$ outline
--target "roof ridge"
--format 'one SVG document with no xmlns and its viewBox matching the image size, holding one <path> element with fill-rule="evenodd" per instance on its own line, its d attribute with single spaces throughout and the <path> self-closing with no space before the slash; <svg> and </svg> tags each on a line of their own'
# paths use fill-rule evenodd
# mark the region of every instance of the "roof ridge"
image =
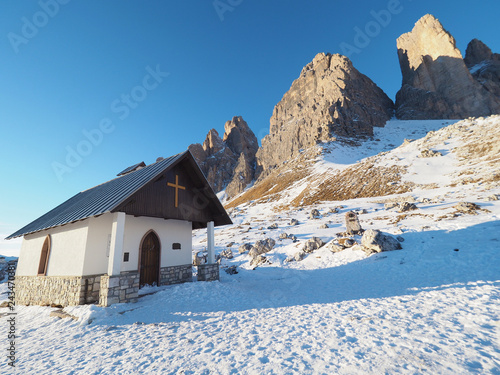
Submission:
<svg viewBox="0 0 500 375">
<path fill-rule="evenodd" d="M 9 236 L 5 239 L 10 239 L 33 233 L 82 220 L 108 212 L 110 212 L 148 183 L 156 178 L 162 173 L 180 160 L 190 151 L 188 150 L 158 161 L 157 161 L 145 167 L 121 176 L 117 177 L 76 194 L 46 213 L 31 222 Z"/>
</svg>

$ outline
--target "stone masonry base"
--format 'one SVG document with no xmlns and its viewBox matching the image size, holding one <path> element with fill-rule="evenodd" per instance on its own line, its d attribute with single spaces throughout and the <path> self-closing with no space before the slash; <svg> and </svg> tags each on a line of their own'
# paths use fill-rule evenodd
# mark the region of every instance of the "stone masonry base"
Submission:
<svg viewBox="0 0 500 375">
<path fill-rule="evenodd" d="M 186 265 L 164 267 L 160 268 L 160 285 L 168 285 L 181 283 L 188 282 L 192 281 L 192 267 L 191 263 Z"/>
<path fill-rule="evenodd" d="M 128 271 L 116 276 L 101 275 L 81 276 L 16 276 L 15 280 L 16 296 L 16 304 L 23 305 L 42 305 L 73 306 L 98 302 L 102 306 L 109 306 L 116 303 L 136 302 L 138 298 L 140 276 L 138 271 Z M 162 267 L 160 271 L 160 285 L 169 285 L 192 281 L 192 264 L 178 266 Z M 198 281 L 212 281 L 219 280 L 219 264 L 207 264 L 198 266 Z"/>
<path fill-rule="evenodd" d="M 99 299 L 100 283 L 101 275 L 93 275 L 89 276 L 15 276 L 15 282 L 16 304 L 23 305 L 38 305 L 47 306 L 51 305 L 72 306 L 89 303 L 96 303 Z"/>
<path fill-rule="evenodd" d="M 199 265 L 198 267 L 198 271 L 197 280 L 200 281 L 218 281 L 219 279 L 219 266 L 216 262 L 215 264 L 207 264 Z"/>
<path fill-rule="evenodd" d="M 121 272 L 120 275 L 112 276 L 105 275 L 101 276 L 99 301 L 99 305 L 104 306 L 109 306 L 116 303 L 136 302 L 138 298 L 140 276 L 138 271 L 129 271 L 127 272 Z"/>
</svg>

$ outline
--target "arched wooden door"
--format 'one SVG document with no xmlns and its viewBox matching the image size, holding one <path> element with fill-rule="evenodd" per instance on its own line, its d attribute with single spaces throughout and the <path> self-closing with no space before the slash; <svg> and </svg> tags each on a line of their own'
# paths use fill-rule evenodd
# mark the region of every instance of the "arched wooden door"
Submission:
<svg viewBox="0 0 500 375">
<path fill-rule="evenodd" d="M 141 245 L 140 264 L 140 287 L 147 285 L 159 285 L 160 252 L 160 242 L 158 237 L 155 233 L 151 231 L 144 238 Z"/>
</svg>

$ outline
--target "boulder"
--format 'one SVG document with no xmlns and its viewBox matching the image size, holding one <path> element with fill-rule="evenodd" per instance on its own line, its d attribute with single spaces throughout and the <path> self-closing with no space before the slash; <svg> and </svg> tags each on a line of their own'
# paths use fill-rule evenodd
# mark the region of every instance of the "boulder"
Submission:
<svg viewBox="0 0 500 375">
<path fill-rule="evenodd" d="M 225 269 L 225 272 L 230 275 L 238 274 L 237 267 L 238 266 L 235 265 L 231 266 Z"/>
<path fill-rule="evenodd" d="M 232 259 L 233 258 L 233 254 L 231 249 L 225 249 L 227 250 L 223 250 L 219 255 L 220 255 L 220 258 Z"/>
<path fill-rule="evenodd" d="M 339 244 L 345 248 L 349 248 L 355 245 L 356 243 L 356 241 L 354 239 L 350 238 L 340 238 L 337 240 Z"/>
<path fill-rule="evenodd" d="M 307 240 L 305 244 L 304 243 L 303 251 L 306 253 L 310 253 L 315 250 L 318 249 L 324 245 L 324 243 L 320 238 L 316 237 L 312 237 L 311 239 Z"/>
<path fill-rule="evenodd" d="M 418 157 L 425 158 L 436 157 L 443 156 L 439 151 L 435 151 L 427 149 L 423 149 L 425 150 L 422 150 L 420 156 Z"/>
<path fill-rule="evenodd" d="M 254 269 L 260 265 L 264 264 L 269 262 L 267 258 L 266 257 L 261 255 L 257 255 L 257 256 L 251 259 L 250 263 L 250 267 L 251 267 Z"/>
<path fill-rule="evenodd" d="M 378 230 L 371 229 L 364 232 L 361 240 L 361 244 L 364 248 L 375 251 L 375 252 L 390 251 L 402 249 L 402 247 L 399 241 L 390 235 L 382 232 Z"/>
<path fill-rule="evenodd" d="M 303 260 L 306 254 L 304 251 L 300 250 L 301 251 L 296 252 L 293 257 L 293 258 L 295 261 L 299 261 Z"/>
<path fill-rule="evenodd" d="M 288 239 L 288 234 L 286 233 L 282 233 L 279 235 L 279 239 Z"/>
<path fill-rule="evenodd" d="M 327 229 L 329 228 L 328 224 L 325 223 L 321 225 L 317 228 L 320 229 Z"/>
<path fill-rule="evenodd" d="M 242 244 L 238 249 L 239 253 L 242 254 L 248 251 L 252 248 L 252 245 L 249 243 L 244 243 L 246 244 Z"/>
<path fill-rule="evenodd" d="M 331 252 L 336 253 L 344 250 L 346 248 L 338 244 L 332 243 L 328 246 L 328 247 Z"/>
<path fill-rule="evenodd" d="M 455 208 L 457 212 L 466 214 L 477 215 L 477 210 L 480 210 L 481 208 L 480 206 L 474 203 L 468 202 L 461 202 L 452 207 Z"/>
<path fill-rule="evenodd" d="M 407 212 L 411 210 L 416 210 L 417 208 L 417 206 L 413 203 L 405 202 L 401 202 L 400 204 L 399 202 L 399 207 L 398 212 L 402 213 L 403 212 Z"/>
<path fill-rule="evenodd" d="M 278 228 L 278 224 L 276 223 L 271 224 L 268 228 L 267 226 L 267 229 L 272 230 L 276 229 Z"/>
<path fill-rule="evenodd" d="M 275 240 L 270 238 L 266 238 L 268 239 L 257 241 L 249 251 L 249 255 L 254 258 L 261 254 L 266 253 L 272 250 L 272 249 L 275 245 Z"/>
<path fill-rule="evenodd" d="M 321 218 L 321 215 L 319 211 L 320 210 L 314 209 L 310 212 L 309 217 L 311 219 L 317 219 Z"/>
<path fill-rule="evenodd" d="M 290 226 L 295 226 L 299 224 L 298 220 L 293 218 L 292 218 L 289 223 Z"/>
</svg>

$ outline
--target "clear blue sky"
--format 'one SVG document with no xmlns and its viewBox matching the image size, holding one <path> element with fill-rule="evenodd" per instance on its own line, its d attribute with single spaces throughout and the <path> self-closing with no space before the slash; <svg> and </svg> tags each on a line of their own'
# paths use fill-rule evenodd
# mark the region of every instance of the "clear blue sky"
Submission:
<svg viewBox="0 0 500 375">
<path fill-rule="evenodd" d="M 185 150 L 189 144 L 202 141 L 211 127 L 223 134 L 223 124 L 237 114 L 243 116 L 260 140 L 267 133 L 273 108 L 300 73 L 301 68 L 319 52 L 342 53 L 347 43 L 355 48 L 356 28 L 372 27 L 369 44 L 350 56 L 356 68 L 371 78 L 393 99 L 402 81 L 396 51 L 396 37 L 411 30 L 415 22 L 426 13 L 433 13 L 454 36 L 462 53 L 472 37 L 480 38 L 495 51 L 500 52 L 499 23 L 500 5 L 497 0 L 474 2 L 469 1 L 401 0 L 370 1 L 218 0 L 216 9 L 212 0 L 150 1 L 115 1 L 65 0 L 19 1 L 9 0 L 0 4 L 0 174 L 0 234 L 4 237 L 78 192 L 110 179 L 127 166 L 142 161 L 150 164 L 159 156 L 168 156 Z M 373 23 L 375 13 L 389 8 L 397 10 L 377 28 Z M 78 148 L 83 157 L 65 159 Z M 94 145 L 87 140 L 84 131 L 92 133 Z M 0 252 L 9 245 L 1 241 Z M 54 171 L 54 165 L 58 166 L 59 176 Z"/>
</svg>

